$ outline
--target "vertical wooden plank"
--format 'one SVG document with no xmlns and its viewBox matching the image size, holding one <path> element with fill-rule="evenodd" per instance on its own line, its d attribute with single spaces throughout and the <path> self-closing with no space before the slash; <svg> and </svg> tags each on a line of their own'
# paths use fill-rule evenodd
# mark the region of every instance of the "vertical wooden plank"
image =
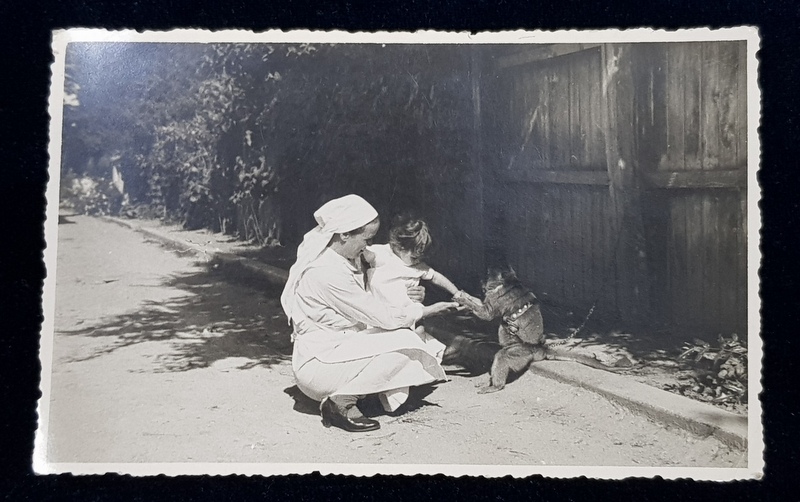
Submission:
<svg viewBox="0 0 800 502">
<path fill-rule="evenodd" d="M 727 169 L 739 167 L 737 163 L 737 134 L 738 102 L 737 89 L 738 85 L 737 81 L 739 42 L 719 42 L 719 118 L 720 122 L 719 139 L 719 166 Z"/>
<path fill-rule="evenodd" d="M 563 118 L 566 111 L 565 102 L 563 96 L 565 91 L 563 83 L 560 79 L 558 66 L 552 64 L 548 66 L 549 84 L 548 93 L 550 105 L 550 140 L 548 144 L 549 149 L 548 158 L 549 158 L 548 169 L 554 170 L 563 168 L 562 157 L 565 139 L 563 123 Z"/>
<path fill-rule="evenodd" d="M 676 326 L 685 326 L 690 315 L 688 297 L 686 290 L 689 279 L 687 260 L 689 249 L 687 245 L 686 210 L 686 201 L 673 197 L 670 201 L 670 210 L 671 230 L 669 244 L 670 265 L 669 274 L 671 301 L 674 307 L 672 320 Z"/>
<path fill-rule="evenodd" d="M 721 66 L 720 61 L 720 42 L 703 42 L 702 47 L 701 80 L 701 118 L 700 137 L 701 143 L 700 156 L 703 169 L 712 170 L 720 167 L 720 148 L 721 108 L 723 100 L 720 79 Z"/>
<path fill-rule="evenodd" d="M 523 276 L 527 280 L 532 277 L 536 266 L 536 256 L 531 252 L 529 228 L 529 224 L 531 213 L 531 206 L 536 196 L 534 186 L 528 185 L 524 189 L 518 196 L 519 200 L 519 223 L 520 235 L 517 237 L 520 242 L 520 262 L 524 264 L 523 269 Z"/>
<path fill-rule="evenodd" d="M 528 197 L 523 205 L 522 216 L 523 220 L 522 225 L 524 234 L 522 239 L 525 245 L 522 251 L 525 255 L 526 269 L 525 276 L 531 278 L 531 284 L 536 276 L 536 271 L 539 265 L 536 259 L 536 255 L 533 251 L 533 237 L 531 234 L 532 219 L 531 212 L 531 208 L 535 194 L 528 190 Z"/>
<path fill-rule="evenodd" d="M 561 228 L 562 226 L 560 253 L 562 288 L 563 292 L 562 296 L 570 305 L 574 295 L 575 286 L 573 272 L 576 257 L 573 247 L 573 239 L 574 231 L 572 227 L 571 214 L 571 204 L 574 204 L 575 200 L 569 186 L 563 185 L 559 187 L 560 196 Z"/>
<path fill-rule="evenodd" d="M 724 191 L 720 196 L 720 205 L 718 214 L 720 229 L 718 237 L 720 249 L 719 265 L 720 269 L 720 299 L 721 309 L 718 330 L 726 335 L 735 332 L 741 335 L 746 326 L 742 320 L 744 316 L 742 311 L 746 311 L 746 303 L 742 303 L 742 298 L 746 298 L 746 282 L 739 282 L 746 274 L 746 261 L 742 259 L 746 254 L 746 245 L 743 241 L 740 231 L 741 218 L 740 197 L 744 190 Z"/>
<path fill-rule="evenodd" d="M 701 236 L 702 250 L 697 259 L 701 260 L 702 290 L 702 297 L 700 303 L 703 317 L 702 322 L 704 328 L 713 328 L 722 320 L 719 316 L 722 312 L 720 298 L 720 277 L 719 273 L 720 261 L 720 244 L 726 240 L 725 230 L 719 226 L 719 198 L 714 192 L 708 192 L 700 195 L 702 228 Z"/>
<path fill-rule="evenodd" d="M 541 105 L 539 117 L 542 128 L 542 140 L 541 144 L 537 146 L 541 153 L 542 165 L 543 169 L 551 169 L 552 164 L 550 155 L 551 133 L 551 108 L 552 104 L 550 94 L 550 78 L 549 71 L 544 67 L 537 79 L 541 86 L 540 103 Z"/>
<path fill-rule="evenodd" d="M 665 265 L 666 271 L 666 278 L 665 291 L 663 297 L 665 301 L 669 306 L 669 317 L 667 318 L 670 323 L 674 324 L 681 306 L 675 293 L 674 288 L 678 271 L 678 261 L 675 247 L 676 219 L 674 204 L 672 199 L 667 197 L 665 201 L 667 220 L 665 247 L 664 253 L 666 257 Z"/>
<path fill-rule="evenodd" d="M 736 166 L 746 166 L 747 162 L 747 136 L 748 130 L 747 123 L 747 57 L 746 42 L 737 42 L 738 49 L 736 73 L 736 128 L 735 132 L 736 138 L 735 142 L 736 146 Z"/>
<path fill-rule="evenodd" d="M 514 121 L 516 117 L 516 110 L 512 104 L 514 93 L 514 81 L 506 74 L 498 76 L 494 75 L 485 79 L 486 96 L 487 106 L 481 107 L 489 118 L 486 123 L 492 125 L 482 129 L 487 139 L 483 144 L 487 153 L 484 157 L 486 168 L 486 194 L 484 205 L 487 214 L 484 230 L 488 242 L 486 258 L 491 260 L 493 266 L 504 259 L 507 248 L 508 223 L 504 220 L 506 212 L 506 202 L 501 195 L 504 191 L 506 182 L 500 175 L 508 166 L 510 146 L 513 142 L 515 132 Z M 481 271 L 481 278 L 485 271 Z"/>
<path fill-rule="evenodd" d="M 585 207 L 584 222 L 583 228 L 585 232 L 584 239 L 584 254 L 586 277 L 586 294 L 587 298 L 590 302 L 594 301 L 596 295 L 601 285 L 597 280 L 596 273 L 597 265 L 599 261 L 597 254 L 601 250 L 596 238 L 592 222 L 601 218 L 603 216 L 597 211 L 598 189 L 593 187 L 589 192 L 590 196 Z"/>
<path fill-rule="evenodd" d="M 648 172 L 655 171 L 662 159 L 666 154 L 666 144 L 667 140 L 665 118 L 666 107 L 665 88 L 666 83 L 664 69 L 666 62 L 665 44 L 654 44 L 646 43 L 639 47 L 640 58 L 641 64 L 635 65 L 634 70 L 637 139 L 637 149 L 640 165 Z"/>
<path fill-rule="evenodd" d="M 568 208 L 565 202 L 567 199 L 567 187 L 563 185 L 555 184 L 554 189 L 556 194 L 557 208 L 557 225 L 559 229 L 557 251 L 559 270 L 560 297 L 565 300 L 570 298 L 570 293 L 571 287 L 569 275 L 569 268 L 571 259 L 569 245 L 570 230 L 568 219 Z"/>
<path fill-rule="evenodd" d="M 591 258 L 590 254 L 591 248 L 590 243 L 591 235 L 590 221 L 596 217 L 591 210 L 591 205 L 594 195 L 595 188 L 591 187 L 586 187 L 583 191 L 583 203 L 580 209 L 579 217 L 580 227 L 580 244 L 581 276 L 582 288 L 581 293 L 584 305 L 589 302 L 592 290 L 591 275 Z"/>
<path fill-rule="evenodd" d="M 535 101 L 533 104 L 536 115 L 536 119 L 534 123 L 533 135 L 534 139 L 531 146 L 533 149 L 532 155 L 536 160 L 537 169 L 548 169 L 549 162 L 547 145 L 549 141 L 549 119 L 548 84 L 546 73 L 538 72 L 530 78 L 535 81 L 536 87 Z"/>
<path fill-rule="evenodd" d="M 604 221 L 612 223 L 610 225 L 604 226 L 602 230 L 605 238 L 606 246 L 606 274 L 605 278 L 608 286 L 610 300 L 614 308 L 618 313 L 623 307 L 623 300 L 620 295 L 618 265 L 617 254 L 624 244 L 625 235 L 621 229 L 623 223 L 619 213 L 616 209 L 613 196 L 610 190 L 605 199 L 605 211 L 607 215 Z"/>
<path fill-rule="evenodd" d="M 594 190 L 591 209 L 590 228 L 589 252 L 590 256 L 590 294 L 592 302 L 609 288 L 603 282 L 603 270 L 605 269 L 606 257 L 606 253 L 602 235 L 600 231 L 600 227 L 609 224 L 606 219 L 606 215 L 603 209 L 603 200 L 607 192 L 600 190 Z"/>
<path fill-rule="evenodd" d="M 469 60 L 472 87 L 473 119 L 472 130 L 471 173 L 476 181 L 475 185 L 477 205 L 476 212 L 476 217 L 472 224 L 466 227 L 469 233 L 470 245 L 475 262 L 470 268 L 470 286 L 476 286 L 476 282 L 480 281 L 480 274 L 476 277 L 477 270 L 485 268 L 485 246 L 482 242 L 485 238 L 484 227 L 486 209 L 484 197 L 485 187 L 483 176 L 485 169 L 482 163 L 481 152 L 483 148 L 482 115 L 482 94 L 483 68 L 481 64 L 482 58 L 482 46 L 472 46 Z"/>
<path fill-rule="evenodd" d="M 667 52 L 669 44 L 647 44 L 646 51 L 647 64 L 641 65 L 643 76 L 647 91 L 644 95 L 644 120 L 646 127 L 639 141 L 639 156 L 644 169 L 647 173 L 656 172 L 666 159 L 668 150 L 667 117 Z M 654 321 L 659 323 L 670 320 L 671 305 L 664 296 L 667 289 L 666 252 L 668 209 L 665 203 L 665 191 L 648 191 L 643 203 L 645 232 L 647 241 L 647 256 L 651 278 L 651 303 L 653 307 Z"/>
<path fill-rule="evenodd" d="M 550 279 L 553 269 L 553 265 L 551 257 L 552 249 L 552 245 L 548 238 L 551 223 L 546 212 L 548 205 L 547 199 L 544 195 L 545 191 L 543 186 L 536 193 L 537 199 L 535 207 L 538 228 L 538 232 L 535 238 L 537 239 L 539 253 L 536 257 L 537 262 L 540 264 L 537 270 L 538 291 L 545 291 L 552 294 L 552 289 L 550 285 Z"/>
<path fill-rule="evenodd" d="M 660 162 L 659 169 L 664 170 L 685 170 L 684 148 L 685 132 L 684 126 L 685 106 L 683 73 L 684 73 L 685 60 L 688 44 L 682 43 L 667 44 L 666 79 L 666 93 L 667 116 L 666 125 L 667 143 L 666 154 Z"/>
<path fill-rule="evenodd" d="M 600 205 L 600 198 L 604 193 L 594 188 L 592 193 L 586 225 L 588 238 L 586 244 L 587 261 L 588 269 L 587 277 L 588 283 L 588 295 L 590 301 L 594 301 L 598 294 L 603 292 L 599 289 L 602 287 L 598 272 L 604 261 L 604 251 L 597 226 L 603 222 L 603 215 Z"/>
<path fill-rule="evenodd" d="M 532 193 L 526 208 L 525 218 L 526 222 L 525 227 L 525 233 L 526 251 L 531 266 L 526 274 L 531 287 L 537 292 L 540 286 L 539 281 L 540 270 L 542 265 L 540 257 L 541 243 L 538 237 L 540 227 L 538 206 L 540 205 L 539 197 Z"/>
<path fill-rule="evenodd" d="M 736 224 L 738 223 L 738 191 L 726 191 L 719 194 L 716 214 L 719 227 L 717 235 L 718 255 L 717 265 L 718 277 L 718 289 L 719 311 L 716 315 L 715 319 L 718 331 L 728 334 L 736 330 L 737 310 L 737 298 L 738 274 L 736 257 L 738 253 L 737 245 L 738 241 Z"/>
<path fill-rule="evenodd" d="M 530 109 L 532 96 L 531 82 L 526 73 L 520 72 L 515 78 L 517 88 L 511 98 L 516 113 L 515 130 L 515 140 L 512 146 L 511 154 L 514 158 L 514 170 L 526 170 L 532 167 L 523 154 L 524 150 L 528 147 L 527 143 L 530 139 L 526 133 L 527 126 L 525 122 Z"/>
<path fill-rule="evenodd" d="M 567 186 L 569 197 L 566 201 L 569 217 L 570 239 L 569 243 L 570 253 L 569 273 L 572 290 L 571 295 L 573 305 L 581 305 L 583 276 L 582 271 L 582 263 L 583 259 L 581 245 L 581 237 L 580 214 L 585 192 L 582 188 L 574 186 Z"/>
<path fill-rule="evenodd" d="M 543 233 L 542 237 L 543 247 L 543 256 L 547 265 L 542 269 L 542 283 L 546 292 L 551 295 L 555 294 L 553 277 L 556 265 L 554 261 L 554 242 L 553 238 L 554 224 L 552 217 L 552 204 L 547 187 L 540 191 L 541 211 L 543 226 Z"/>
<path fill-rule="evenodd" d="M 597 84 L 597 76 L 590 72 L 592 66 L 593 60 L 586 57 L 583 57 L 576 66 L 576 70 L 574 74 L 575 84 L 578 90 L 577 97 L 578 114 L 577 145 L 573 145 L 573 154 L 577 156 L 579 165 L 583 168 L 596 167 L 602 164 L 592 163 L 591 144 L 591 132 L 593 128 L 591 120 L 592 113 L 591 90 L 592 87 L 599 87 Z"/>
<path fill-rule="evenodd" d="M 616 253 L 616 264 L 619 310 L 634 324 L 645 323 L 650 316 L 649 272 L 646 257 L 646 240 L 642 217 L 643 211 L 639 187 L 644 186 L 638 179 L 639 171 L 635 132 L 630 125 L 635 123 L 633 65 L 639 63 L 635 45 L 610 44 L 603 46 L 603 87 L 607 104 L 605 121 L 607 166 L 610 182 L 610 193 L 621 242 Z"/>
<path fill-rule="evenodd" d="M 575 255 L 574 242 L 575 231 L 572 218 L 572 214 L 573 206 L 576 200 L 576 194 L 571 185 L 562 185 L 561 191 L 562 193 L 561 201 L 562 207 L 564 235 L 563 246 L 564 251 L 563 254 L 566 258 L 563 268 L 564 272 L 564 276 L 565 296 L 571 304 L 575 296 L 575 285 L 574 266 L 577 260 Z"/>
<path fill-rule="evenodd" d="M 555 277 L 558 297 L 561 299 L 567 298 L 566 290 L 565 271 L 566 260 L 565 239 L 565 232 L 569 230 L 565 229 L 564 219 L 563 188 L 555 183 L 551 190 L 553 197 L 555 232 L 554 260 L 557 272 Z"/>
<path fill-rule="evenodd" d="M 740 331 L 740 335 L 746 334 L 749 313 L 748 308 L 748 239 L 757 239 L 759 236 L 751 236 L 747 234 L 747 190 L 740 190 L 738 196 L 740 207 L 738 215 L 738 221 L 734 223 L 737 230 L 737 250 L 736 259 L 737 281 L 735 290 L 737 293 L 737 312 L 739 315 L 737 318 L 737 327 Z"/>
<path fill-rule="evenodd" d="M 597 272 L 601 286 L 597 286 L 598 288 L 603 287 L 601 293 L 609 309 L 617 309 L 616 290 L 616 276 L 613 263 L 614 263 L 612 246 L 614 241 L 613 236 L 619 224 L 614 219 L 614 214 L 610 209 L 610 195 L 608 191 L 604 191 L 598 198 L 600 218 L 595 223 L 595 230 L 602 258 L 600 262 Z"/>
<path fill-rule="evenodd" d="M 704 317 L 703 308 L 704 283 L 703 279 L 704 267 L 703 259 L 705 242 L 704 243 L 702 212 L 702 200 L 704 196 L 699 193 L 689 193 L 684 198 L 686 206 L 686 235 L 687 257 L 687 281 L 684 293 L 688 301 L 688 318 L 692 325 L 696 326 L 702 323 Z"/>
<path fill-rule="evenodd" d="M 619 230 L 619 223 L 614 212 L 611 208 L 611 198 L 609 190 L 598 193 L 593 235 L 598 245 L 599 257 L 594 276 L 595 297 L 600 296 L 607 309 L 614 311 L 618 309 L 619 303 L 617 298 L 615 250 L 614 246 L 616 241 L 614 237 Z M 589 86 L 590 106 L 588 107 L 590 164 L 594 166 L 605 166 L 607 170 L 608 161 L 606 152 L 609 123 L 606 99 L 604 93 L 609 81 L 605 73 L 604 58 L 606 49 L 598 48 L 590 62 L 588 82 L 595 82 Z"/>
<path fill-rule="evenodd" d="M 520 219 L 518 216 L 520 207 L 520 192 L 515 186 L 509 186 L 507 191 L 504 195 L 505 212 L 506 216 L 505 222 L 508 227 L 506 234 L 507 239 L 505 245 L 509 262 L 515 269 L 521 267 L 521 243 L 519 237 L 519 231 L 518 227 Z"/>
<path fill-rule="evenodd" d="M 579 191 L 580 195 L 580 204 L 574 209 L 575 233 L 576 231 L 575 240 L 576 257 L 575 272 L 578 289 L 577 293 L 580 305 L 585 303 L 587 284 L 587 271 L 586 262 L 587 260 L 585 242 L 586 227 L 585 223 L 588 218 L 586 207 L 590 200 L 591 188 L 587 187 L 581 187 Z"/>
<path fill-rule="evenodd" d="M 702 96 L 702 84 L 703 74 L 701 70 L 703 64 L 702 43 L 697 42 L 687 44 L 685 64 L 682 70 L 684 86 L 684 161 L 686 169 L 697 170 L 702 168 L 702 153 L 701 148 L 702 142 L 701 113 L 703 109 Z"/>
<path fill-rule="evenodd" d="M 651 69 L 652 73 L 652 104 L 653 110 L 652 121 L 653 129 L 651 137 L 652 145 L 652 160 L 654 169 L 658 169 L 659 161 L 667 152 L 668 137 L 667 132 L 667 116 L 668 112 L 667 103 L 667 44 L 654 44 L 653 51 L 654 55 Z"/>
<path fill-rule="evenodd" d="M 504 78 L 505 82 L 501 85 L 504 91 L 502 95 L 504 98 L 502 105 L 502 111 L 496 114 L 496 123 L 505 130 L 498 135 L 503 145 L 503 154 L 501 155 L 500 170 L 511 168 L 515 153 L 514 150 L 519 141 L 519 132 L 521 128 L 518 107 L 514 105 L 514 101 L 519 93 L 519 85 L 517 76 Z M 504 113 L 507 119 L 502 119 Z"/>
<path fill-rule="evenodd" d="M 569 134 L 568 165 L 571 169 L 575 169 L 581 166 L 580 156 L 582 151 L 580 135 L 581 131 L 580 118 L 580 110 L 581 106 L 580 97 L 580 91 L 581 83 L 577 80 L 578 72 L 578 63 L 580 59 L 574 57 L 569 60 L 567 69 L 569 85 Z"/>
<path fill-rule="evenodd" d="M 604 127 L 605 114 L 604 110 L 605 106 L 605 102 L 602 94 L 602 85 L 597 85 L 597 82 L 602 82 L 603 78 L 603 67 L 602 62 L 601 49 L 598 48 L 590 62 L 589 69 L 589 77 L 587 80 L 590 92 L 590 106 L 587 107 L 588 113 L 589 128 L 588 133 L 588 141 L 590 156 L 589 164 L 593 166 L 605 166 L 606 162 L 605 129 Z"/>
<path fill-rule="evenodd" d="M 580 256 L 576 244 L 576 240 L 579 236 L 576 227 L 577 219 L 575 216 L 575 209 L 580 203 L 581 193 L 574 187 L 568 185 L 564 187 L 564 200 L 565 226 L 568 230 L 566 243 L 567 251 L 567 262 L 565 265 L 569 293 L 568 297 L 571 304 L 575 304 L 575 299 L 579 297 L 578 289 L 578 285 L 580 278 L 579 270 L 580 262 Z"/>
<path fill-rule="evenodd" d="M 562 238 L 563 227 L 561 219 L 561 213 L 559 187 L 554 184 L 547 187 L 550 202 L 549 207 L 551 216 L 552 226 L 551 236 L 552 240 L 551 255 L 554 269 L 552 278 L 553 282 L 553 294 L 562 299 L 564 298 L 563 285 L 563 261 Z"/>
</svg>

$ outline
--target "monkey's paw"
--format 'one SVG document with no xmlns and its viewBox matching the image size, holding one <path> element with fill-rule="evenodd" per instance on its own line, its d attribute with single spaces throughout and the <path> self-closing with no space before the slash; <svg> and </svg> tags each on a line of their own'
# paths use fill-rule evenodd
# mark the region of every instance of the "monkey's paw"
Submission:
<svg viewBox="0 0 800 502">
<path fill-rule="evenodd" d="M 472 311 L 481 310 L 483 307 L 483 303 L 479 299 L 472 296 L 463 291 L 459 291 L 453 296 L 453 300 Z"/>
</svg>

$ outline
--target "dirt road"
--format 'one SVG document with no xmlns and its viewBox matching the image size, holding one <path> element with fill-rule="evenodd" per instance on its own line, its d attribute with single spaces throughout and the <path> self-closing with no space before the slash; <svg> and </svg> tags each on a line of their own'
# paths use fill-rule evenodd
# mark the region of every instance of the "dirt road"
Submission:
<svg viewBox="0 0 800 502">
<path fill-rule="evenodd" d="M 59 226 L 56 313 L 47 458 L 49 462 L 102 462 L 106 463 L 173 462 L 460 464 L 654 466 L 734 467 L 747 465 L 745 455 L 710 438 L 699 438 L 679 430 L 670 430 L 626 411 L 595 394 L 528 373 L 497 394 L 477 395 L 474 386 L 482 377 L 451 376 L 450 382 L 417 391 L 414 410 L 396 418 L 378 414 L 381 430 L 356 435 L 322 427 L 315 403 L 303 397 L 295 388 L 291 370 L 289 333 L 275 291 L 261 291 L 223 281 L 195 258 L 170 251 L 132 231 L 92 218 L 78 216 Z"/>
</svg>

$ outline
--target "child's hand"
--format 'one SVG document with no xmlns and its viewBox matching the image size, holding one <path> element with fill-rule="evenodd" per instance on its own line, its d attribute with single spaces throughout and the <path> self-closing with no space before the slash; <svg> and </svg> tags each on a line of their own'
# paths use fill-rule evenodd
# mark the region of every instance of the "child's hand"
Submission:
<svg viewBox="0 0 800 502">
<path fill-rule="evenodd" d="M 362 257 L 365 262 L 371 266 L 369 267 L 374 267 L 375 265 L 376 256 L 375 253 L 365 248 L 362 252 Z"/>
</svg>

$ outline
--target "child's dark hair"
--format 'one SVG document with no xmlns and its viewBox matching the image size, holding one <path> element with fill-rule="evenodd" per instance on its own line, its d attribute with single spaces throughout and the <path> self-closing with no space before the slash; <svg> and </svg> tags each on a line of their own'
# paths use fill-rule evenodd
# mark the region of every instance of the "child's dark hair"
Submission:
<svg viewBox="0 0 800 502">
<path fill-rule="evenodd" d="M 406 251 L 417 257 L 422 257 L 432 243 L 432 239 L 426 222 L 408 213 L 404 213 L 394 217 L 392 221 L 392 226 L 389 233 L 389 243 L 392 249 Z"/>
</svg>

